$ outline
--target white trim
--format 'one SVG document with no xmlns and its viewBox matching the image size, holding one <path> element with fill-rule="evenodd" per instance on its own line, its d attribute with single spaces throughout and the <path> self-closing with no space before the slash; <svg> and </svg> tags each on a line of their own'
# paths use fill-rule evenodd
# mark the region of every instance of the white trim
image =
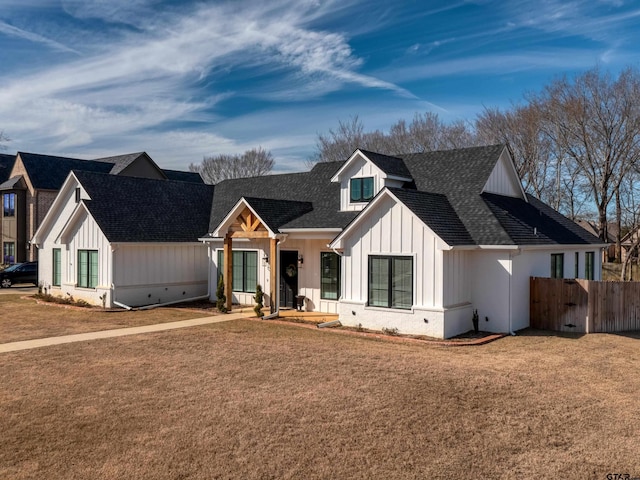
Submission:
<svg viewBox="0 0 640 480">
<path fill-rule="evenodd" d="M 80 219 L 81 211 L 83 211 L 89 217 L 93 218 L 83 201 L 77 204 L 73 211 L 69 216 L 67 220 L 61 229 L 60 232 L 53 242 L 56 244 L 66 244 L 69 242 L 63 240 L 68 229 L 73 225 Z M 96 223 L 97 227 L 104 236 L 104 234 Z"/>
</svg>

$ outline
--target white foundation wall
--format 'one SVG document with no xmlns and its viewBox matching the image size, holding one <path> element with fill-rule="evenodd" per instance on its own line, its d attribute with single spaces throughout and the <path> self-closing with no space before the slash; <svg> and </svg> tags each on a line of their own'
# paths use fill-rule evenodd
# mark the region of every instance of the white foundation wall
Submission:
<svg viewBox="0 0 640 480">
<path fill-rule="evenodd" d="M 140 306 L 184 300 L 208 295 L 208 268 L 207 247 L 200 243 L 178 243 L 152 244 L 117 244 L 112 247 L 114 289 L 112 300 L 130 306 Z"/>
<path fill-rule="evenodd" d="M 299 257 L 303 259 L 302 263 L 298 263 L 298 294 L 305 296 L 305 310 L 337 314 L 338 310 L 338 301 L 321 299 L 320 280 L 320 252 L 332 252 L 327 246 L 331 239 L 298 239 L 292 238 L 280 243 L 277 251 L 296 251 Z M 269 240 L 249 240 L 234 239 L 232 246 L 234 250 L 256 251 L 258 256 L 258 282 L 263 288 L 265 295 L 265 306 L 271 306 L 270 265 L 262 260 L 269 255 Z M 218 252 L 223 250 L 223 241 L 212 241 L 210 245 L 210 281 L 209 295 L 211 301 L 216 301 L 216 296 L 218 268 L 217 264 Z M 233 303 L 240 304 L 254 304 L 254 293 L 233 292 Z M 278 284 L 273 287 L 278 290 Z"/>
</svg>

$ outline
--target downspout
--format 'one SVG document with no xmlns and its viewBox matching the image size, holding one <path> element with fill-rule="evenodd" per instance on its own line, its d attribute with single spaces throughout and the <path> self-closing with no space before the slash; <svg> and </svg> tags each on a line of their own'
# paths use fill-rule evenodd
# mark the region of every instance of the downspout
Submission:
<svg viewBox="0 0 640 480">
<path fill-rule="evenodd" d="M 512 327 L 512 301 L 513 293 L 512 289 L 513 287 L 512 283 L 513 271 L 513 259 L 518 256 L 522 253 L 519 248 L 515 253 L 511 252 L 509 254 L 509 293 L 508 312 L 509 326 L 508 330 L 510 335 L 514 336 L 516 335 Z"/>
</svg>

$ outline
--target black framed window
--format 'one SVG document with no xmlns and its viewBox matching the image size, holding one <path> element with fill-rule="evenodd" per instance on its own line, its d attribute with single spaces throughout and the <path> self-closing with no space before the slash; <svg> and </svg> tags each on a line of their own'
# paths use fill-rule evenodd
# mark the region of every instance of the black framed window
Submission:
<svg viewBox="0 0 640 480">
<path fill-rule="evenodd" d="M 575 255 L 575 261 L 574 278 L 579 278 L 579 252 L 576 252 Z"/>
<path fill-rule="evenodd" d="M 350 198 L 351 202 L 364 202 L 368 201 L 372 199 L 374 195 L 374 186 L 373 177 L 367 177 L 365 178 L 354 178 L 350 180 Z"/>
<path fill-rule="evenodd" d="M 595 257 L 595 252 L 585 252 L 585 279 L 590 280 L 594 280 L 594 275 L 595 267 L 594 269 Z"/>
<path fill-rule="evenodd" d="M 53 273 L 52 284 L 54 286 L 61 286 L 61 248 L 54 248 L 53 251 L 53 270 L 52 268 Z"/>
<path fill-rule="evenodd" d="M 96 288 L 98 281 L 98 250 L 78 250 L 78 269 L 77 286 L 87 288 Z"/>
<path fill-rule="evenodd" d="M 551 254 L 551 259 L 550 278 L 564 278 L 564 254 L 560 253 L 558 254 Z"/>
<path fill-rule="evenodd" d="M 341 260 L 338 254 L 331 252 L 321 252 L 321 299 L 336 300 L 340 297 L 340 286 L 341 264 Z"/>
<path fill-rule="evenodd" d="M 233 251 L 232 274 L 232 291 L 237 292 L 256 293 L 257 277 L 258 257 L 256 251 Z M 223 274 L 224 268 L 224 250 L 218 250 L 218 272 L 217 281 L 219 282 L 220 278 Z"/>
<path fill-rule="evenodd" d="M 400 256 L 369 256 L 368 304 L 371 306 L 402 309 L 410 309 L 413 304 L 413 258 Z"/>
<path fill-rule="evenodd" d="M 15 216 L 15 203 L 16 193 L 4 193 L 3 196 L 3 217 L 11 217 Z"/>
</svg>

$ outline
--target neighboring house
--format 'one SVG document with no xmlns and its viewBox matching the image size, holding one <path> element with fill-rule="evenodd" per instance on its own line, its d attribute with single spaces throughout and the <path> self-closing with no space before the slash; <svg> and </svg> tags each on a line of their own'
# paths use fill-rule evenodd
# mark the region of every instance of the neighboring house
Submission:
<svg viewBox="0 0 640 480">
<path fill-rule="evenodd" d="M 0 248 L 2 248 L 2 257 L 0 257 L 0 264 L 10 264 L 15 262 L 15 252 L 12 250 L 16 244 L 13 242 L 2 242 L 1 240 L 3 236 L 2 234 L 5 223 L 11 223 L 12 218 L 11 214 L 13 209 L 15 209 L 15 198 L 0 195 L 2 202 L 2 211 L 0 214 Z M 8 180 L 12 168 L 16 157 L 15 155 L 0 154 L 0 184 L 2 184 Z"/>
<path fill-rule="evenodd" d="M 144 152 L 117 156 L 93 160 L 86 160 L 29 153 L 18 152 L 8 179 L 0 183 L 0 193 L 3 197 L 3 203 L 13 205 L 12 209 L 3 211 L 3 228 L 1 232 L 3 248 L 14 252 L 14 262 L 33 261 L 37 259 L 37 252 L 31 248 L 29 241 L 46 215 L 62 184 L 72 170 L 108 173 L 113 175 L 160 179 L 178 179 L 202 184 L 202 179 L 196 174 L 189 172 L 178 172 L 171 170 L 163 170 Z"/>
<path fill-rule="evenodd" d="M 303 296 L 305 309 L 338 314 L 343 325 L 396 329 L 400 332 L 446 338 L 470 330 L 473 311 L 478 310 L 483 331 L 512 332 L 529 326 L 529 280 L 530 276 L 600 279 L 603 242 L 544 204 L 524 193 L 508 149 L 501 145 L 391 157 L 357 149 L 346 162 L 317 164 L 310 172 L 224 181 L 216 186 L 208 234 L 201 239 L 209 246 L 211 266 L 209 294 L 214 301 L 217 281 L 222 274 L 228 302 L 252 303 L 257 282 L 262 285 L 271 309 L 295 307 L 297 296 Z"/>
<path fill-rule="evenodd" d="M 123 176 L 84 171 L 72 171 L 63 183 L 49 210 L 31 241 L 37 247 L 39 255 L 39 282 L 47 292 L 59 296 L 70 295 L 97 305 L 113 306 L 117 303 L 133 306 L 172 302 L 208 295 L 208 269 L 207 248 L 197 239 L 208 226 L 214 187 L 206 184 Z"/>
<path fill-rule="evenodd" d="M 612 262 L 615 260 L 616 238 L 617 230 L 618 232 L 617 224 L 613 222 L 607 222 L 607 247 L 602 252 L 602 262 Z M 586 220 L 576 220 L 576 223 L 593 235 L 599 238 L 599 229 L 596 223 Z M 625 248 L 624 236 L 621 244 L 623 248 L 622 250 L 623 260 L 624 261 Z"/>
</svg>

